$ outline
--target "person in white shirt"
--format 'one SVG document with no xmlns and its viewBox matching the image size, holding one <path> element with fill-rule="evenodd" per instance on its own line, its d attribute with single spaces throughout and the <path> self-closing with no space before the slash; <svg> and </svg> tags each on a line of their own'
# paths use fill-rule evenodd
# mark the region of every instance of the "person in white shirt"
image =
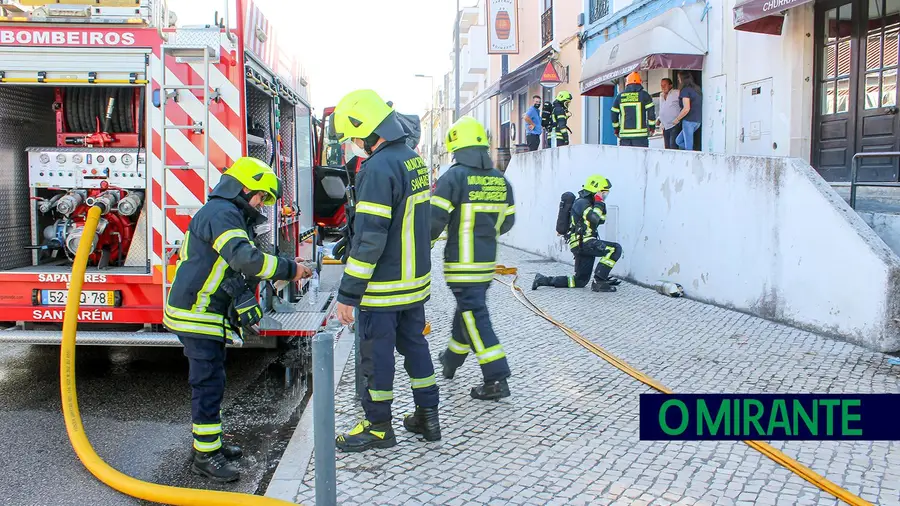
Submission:
<svg viewBox="0 0 900 506">
<path fill-rule="evenodd" d="M 665 149 L 679 149 L 676 143 L 676 139 L 681 130 L 681 123 L 676 124 L 675 120 L 681 111 L 681 107 L 679 104 L 679 90 L 674 88 L 672 80 L 668 78 L 663 78 L 660 83 L 661 91 L 659 98 L 659 115 L 656 124 L 662 127 L 665 146 Z"/>
</svg>

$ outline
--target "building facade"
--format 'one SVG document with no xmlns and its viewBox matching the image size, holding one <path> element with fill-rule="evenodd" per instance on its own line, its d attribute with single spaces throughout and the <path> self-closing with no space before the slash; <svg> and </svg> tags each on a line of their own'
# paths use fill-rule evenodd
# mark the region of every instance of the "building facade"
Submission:
<svg viewBox="0 0 900 506">
<path fill-rule="evenodd" d="M 685 70 L 692 72 L 703 90 L 703 117 L 700 138 L 702 151 L 737 154 L 798 157 L 810 163 L 828 181 L 848 181 L 855 153 L 900 151 L 900 117 L 897 113 L 898 33 L 900 29 L 900 0 L 732 0 L 706 1 L 642 0 L 584 0 L 585 22 L 582 37 L 584 49 L 581 88 L 585 110 L 585 142 L 615 144 L 607 111 L 627 72 L 640 71 L 650 94 L 659 93 L 659 80 Z M 859 159 L 859 180 L 896 181 L 900 176 L 897 157 Z M 661 140 L 651 140 L 651 147 L 661 147 Z"/>
</svg>

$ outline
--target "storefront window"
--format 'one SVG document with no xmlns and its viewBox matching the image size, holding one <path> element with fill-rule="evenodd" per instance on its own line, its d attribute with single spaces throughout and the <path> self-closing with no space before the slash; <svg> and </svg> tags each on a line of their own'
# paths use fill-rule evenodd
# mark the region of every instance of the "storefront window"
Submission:
<svg viewBox="0 0 900 506">
<path fill-rule="evenodd" d="M 852 12 L 852 5 L 848 3 L 830 10 L 826 11 L 824 18 L 825 45 L 822 49 L 822 62 L 820 79 L 822 92 L 821 103 L 821 113 L 825 115 L 848 112 L 850 103 L 851 42 Z"/>
</svg>

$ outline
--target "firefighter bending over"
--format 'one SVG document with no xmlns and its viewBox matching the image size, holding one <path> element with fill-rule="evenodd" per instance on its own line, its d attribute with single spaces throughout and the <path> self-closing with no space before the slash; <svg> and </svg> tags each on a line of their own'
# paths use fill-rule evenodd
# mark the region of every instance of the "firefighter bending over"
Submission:
<svg viewBox="0 0 900 506">
<path fill-rule="evenodd" d="M 489 155 L 489 143 L 484 127 L 472 116 L 464 116 L 450 127 L 446 140 L 448 150 L 454 154 L 456 162 L 443 177 L 439 178 L 432 204 L 431 240 L 433 244 L 447 227 L 448 235 L 444 256 L 444 276 L 457 302 L 448 348 L 440 354 L 444 377 L 451 379 L 473 349 L 483 374 L 483 384 L 471 389 L 470 397 L 483 400 L 496 400 L 511 395 L 506 380 L 511 375 L 505 352 L 492 327 L 486 303 L 486 292 L 492 282 L 496 263 L 497 237 L 508 232 L 514 224 L 515 212 L 512 188 L 501 172 L 494 167 Z"/>
<path fill-rule="evenodd" d="M 571 114 L 568 109 L 570 103 L 572 99 L 571 93 L 567 91 L 562 91 L 557 96 L 553 104 L 551 118 L 551 126 L 556 140 L 557 146 L 565 146 L 569 144 L 569 134 L 571 131 L 567 125 L 567 122 Z"/>
<path fill-rule="evenodd" d="M 575 276 L 563 276 L 549 277 L 538 273 L 533 282 L 532 291 L 541 286 L 550 286 L 558 288 L 583 288 L 590 281 L 595 259 L 600 260 L 593 274 L 593 281 L 591 289 L 595 292 L 615 292 L 620 281 L 609 277 L 610 272 L 622 254 L 622 247 L 617 243 L 600 240 L 597 227 L 605 222 L 607 214 L 605 200 L 612 186 L 609 180 L 600 175 L 594 175 L 589 177 L 569 210 L 565 208 L 566 196 L 575 197 L 569 192 L 563 195 L 560 214 L 568 216 L 569 227 L 565 235 L 575 260 Z"/>
<path fill-rule="evenodd" d="M 226 483 L 239 479 L 239 471 L 232 462 L 242 456 L 241 447 L 222 441 L 221 404 L 225 388 L 225 371 L 226 341 L 240 344 L 244 329 L 252 327 L 262 319 L 262 311 L 257 302 L 255 288 L 262 279 L 296 281 L 313 274 L 296 259 L 269 255 L 254 247 L 255 226 L 266 221 L 261 207 L 274 205 L 281 196 L 281 183 L 272 169 L 260 160 L 245 157 L 238 160 L 223 175 L 207 202 L 191 220 L 184 238 L 172 286 L 165 305 L 164 326 L 179 337 L 189 362 L 189 383 L 192 389 L 193 453 L 192 472 Z"/>
<path fill-rule="evenodd" d="M 652 98 L 642 85 L 640 74 L 633 72 L 627 76 L 625 90 L 617 95 L 611 108 L 611 119 L 615 135 L 620 138 L 619 146 L 649 147 L 649 137 L 654 135 L 656 119 L 655 107 Z"/>
<path fill-rule="evenodd" d="M 428 343 L 423 335 L 426 322 L 424 305 L 430 299 L 431 267 L 430 244 L 430 190 L 428 165 L 405 142 L 407 135 L 393 110 L 373 90 L 357 90 L 345 96 L 334 110 L 335 129 L 352 153 L 364 160 L 357 178 L 357 200 L 347 263 L 338 293 L 337 318 L 345 325 L 353 321 L 354 306 L 359 308 L 361 370 L 366 377 L 367 387 L 362 399 L 366 418 L 348 432 L 337 436 L 335 445 L 342 450 L 352 452 L 391 447 L 397 444 L 392 425 L 391 409 L 395 371 L 394 348 L 404 357 L 404 365 L 409 377 L 416 407 L 415 414 L 403 421 L 406 428 L 432 442 L 441 438 L 438 414 L 439 394 Z"/>
</svg>

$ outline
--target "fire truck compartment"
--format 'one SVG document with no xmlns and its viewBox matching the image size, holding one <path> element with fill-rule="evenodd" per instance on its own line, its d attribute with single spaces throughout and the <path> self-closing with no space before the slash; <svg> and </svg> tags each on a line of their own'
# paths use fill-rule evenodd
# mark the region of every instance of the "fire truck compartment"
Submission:
<svg viewBox="0 0 900 506">
<path fill-rule="evenodd" d="M 144 86 L 110 86 L 90 84 L 64 85 L 3 83 L 0 87 L 0 212 L 4 219 L 0 223 L 0 273 L 40 273 L 70 271 L 88 208 L 96 204 L 103 210 L 88 268 L 116 274 L 147 274 L 150 250 L 147 246 L 150 231 L 147 213 L 148 182 L 145 138 L 147 129 Z"/>
</svg>

